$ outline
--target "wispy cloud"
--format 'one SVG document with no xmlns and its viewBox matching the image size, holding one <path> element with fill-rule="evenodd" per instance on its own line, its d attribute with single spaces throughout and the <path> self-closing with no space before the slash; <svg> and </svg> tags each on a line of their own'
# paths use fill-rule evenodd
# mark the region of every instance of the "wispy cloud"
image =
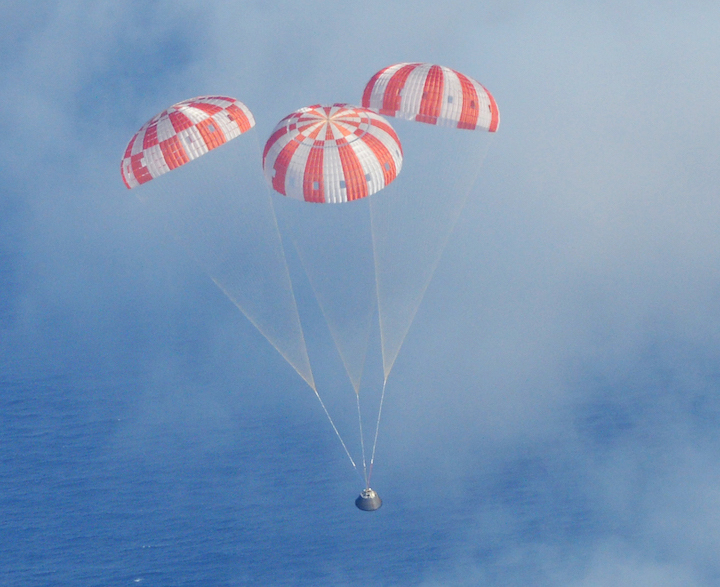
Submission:
<svg viewBox="0 0 720 587">
<path fill-rule="evenodd" d="M 259 141 L 284 114 L 313 102 L 358 101 L 363 84 L 380 67 L 399 60 L 428 60 L 454 67 L 480 79 L 498 99 L 503 121 L 478 183 L 389 380 L 378 476 L 405 506 L 406 523 L 428 540 L 437 529 L 437 558 L 412 576 L 428 585 L 712 585 L 718 583 L 718 480 L 715 470 L 719 451 L 718 346 L 720 335 L 718 219 L 720 46 L 714 28 L 719 10 L 704 3 L 554 4 L 540 2 L 369 4 L 341 8 L 331 2 L 209 2 L 101 3 L 77 2 L 35 3 L 37 10 L 13 8 L 2 29 L 0 172 L 3 186 L 1 251 L 3 353 L 45 364 L 64 364 L 80 354 L 88 364 L 147 366 L 132 408 L 145 414 L 125 431 L 141 444 L 151 426 L 168 419 L 189 422 L 189 409 L 163 409 L 177 384 L 219 440 L 202 445 L 213 449 L 227 440 L 228 411 L 239 399 L 216 388 L 206 402 L 202 391 L 208 379 L 232 386 L 277 370 L 259 409 L 286 409 L 293 372 L 253 346 L 262 342 L 153 222 L 119 180 L 119 159 L 132 133 L 153 114 L 177 100 L 204 93 L 229 93 L 246 102 L 257 116 Z M 424 507 L 419 489 L 447 500 L 422 526 Z M 238 344 L 260 361 L 238 376 Z M 182 427 L 173 434 L 202 437 L 201 425 Z M 314 408 L 309 400 L 297 410 L 305 417 Z"/>
</svg>

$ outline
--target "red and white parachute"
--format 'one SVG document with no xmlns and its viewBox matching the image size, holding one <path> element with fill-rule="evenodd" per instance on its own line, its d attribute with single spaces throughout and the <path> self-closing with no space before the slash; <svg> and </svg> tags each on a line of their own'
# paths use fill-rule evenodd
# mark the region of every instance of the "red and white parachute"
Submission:
<svg viewBox="0 0 720 587">
<path fill-rule="evenodd" d="M 386 67 L 375 74 L 367 84 L 363 93 L 362 106 L 378 112 L 383 115 L 441 126 L 495 132 L 499 124 L 499 112 L 493 96 L 478 82 L 450 68 L 426 63 L 401 63 Z"/>
<path fill-rule="evenodd" d="M 395 131 L 384 118 L 366 109 L 340 104 L 329 106 L 313 105 L 293 112 L 278 123 L 267 142 L 263 154 L 263 170 L 268 181 L 277 192 L 296 199 L 319 203 L 341 203 L 364 198 L 384 188 L 395 179 L 402 166 L 402 147 Z"/>
<path fill-rule="evenodd" d="M 145 124 L 131 139 L 126 149 L 121 165 L 121 171 L 124 183 L 130 189 L 136 187 L 203 155 L 209 151 L 239 136 L 254 126 L 255 122 L 252 114 L 243 103 L 233 98 L 218 96 L 202 96 L 180 102 L 161 112 Z"/>
</svg>

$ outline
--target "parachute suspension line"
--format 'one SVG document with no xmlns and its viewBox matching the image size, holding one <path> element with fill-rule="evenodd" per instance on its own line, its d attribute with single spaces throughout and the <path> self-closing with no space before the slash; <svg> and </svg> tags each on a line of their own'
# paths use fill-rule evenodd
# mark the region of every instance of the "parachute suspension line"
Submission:
<svg viewBox="0 0 720 587">
<path fill-rule="evenodd" d="M 363 474 L 366 486 L 366 488 L 369 488 L 369 481 L 366 462 L 366 456 L 364 442 L 364 437 L 360 405 L 359 397 L 359 393 L 356 393 L 359 427 L 359 431 L 362 454 L 363 466 Z"/>
<path fill-rule="evenodd" d="M 245 304 L 232 286 L 225 283 L 224 275 L 217 275 L 208 260 L 202 260 L 186 236 L 193 230 L 206 243 L 212 238 L 203 224 L 192 223 L 188 217 L 170 208 L 165 210 L 164 221 L 164 228 L 170 235 L 205 273 L 222 292 L 241 312 L 258 331 L 282 356 L 312 389 L 315 385 L 314 378 L 309 362 L 306 345 L 289 274 L 281 237 L 270 194 L 268 192 L 269 213 L 278 245 L 278 257 L 284 273 L 284 285 L 287 289 L 291 313 L 294 314 L 298 337 L 296 347 L 299 356 L 292 357 L 287 348 L 281 351 L 281 342 L 262 323 Z M 212 188 L 213 184 L 204 176 L 201 190 L 211 205 L 206 209 L 222 222 L 234 215 L 227 199 L 228 191 L 217 195 Z M 136 195 L 143 205 L 149 205 L 152 199 L 140 191 L 135 191 Z M 241 185 L 240 175 L 234 165 L 231 169 L 235 185 Z M 257 134 L 253 132 L 254 141 L 258 153 L 261 153 L 258 141 Z M 166 187 L 163 194 L 167 196 L 172 193 Z M 255 271 L 251 278 L 256 280 L 260 278 Z M 233 148 L 234 142 L 228 148 Z M 264 180 L 263 185 L 267 186 Z"/>
<path fill-rule="evenodd" d="M 381 350 L 383 361 L 384 379 L 386 383 L 389 371 L 386 367 L 386 352 L 385 329 L 383 326 L 383 318 L 380 300 L 381 300 L 379 278 L 378 280 L 379 269 L 378 248 L 377 244 L 376 227 L 374 221 L 374 217 L 372 205 L 374 201 L 370 201 L 370 225 L 373 248 L 373 258 L 375 269 L 375 277 L 376 295 L 380 336 Z"/>
<path fill-rule="evenodd" d="M 322 407 L 322 408 L 338 438 L 355 471 L 356 471 L 363 481 L 365 481 L 362 474 L 360 474 L 359 470 L 339 432 L 330 415 L 315 385 L 312 386 L 312 388 L 316 396 Z"/>
<path fill-rule="evenodd" d="M 334 422 L 321 397 L 317 389 L 309 362 L 309 357 L 308 362 L 309 378 L 305 376 L 289 361 L 304 380 L 306 381 L 313 391 L 344 450 L 354 469 L 364 481 L 363 475 L 360 472 Z M 281 243 L 284 265 L 289 279 L 289 269 L 287 263 L 287 259 L 284 253 L 284 246 L 272 198 L 272 194 L 269 186 L 264 182 L 266 187 L 271 207 L 273 221 L 275 230 Z M 300 322 L 298 313 L 298 321 L 303 345 L 307 348 L 301 323 Z M 258 154 L 261 158 L 262 148 L 255 133 L 255 140 Z M 293 303 L 297 313 L 297 302 L 290 281 L 290 288 Z M 294 244 L 297 251 L 297 247 L 294 242 Z M 305 352 L 307 356 L 307 349 Z"/>
<path fill-rule="evenodd" d="M 381 344 L 385 382 L 386 382 L 397 358 L 400 349 L 418 312 L 422 300 L 430 284 L 444 252 L 474 185 L 479 177 L 482 165 L 489 149 L 489 143 L 478 159 L 476 170 L 468 184 L 451 218 L 449 229 L 445 235 L 422 288 L 417 296 L 410 318 L 392 357 L 387 357 L 384 336 L 383 320 L 380 301 L 381 297 L 377 276 L 380 268 L 378 261 L 376 241 L 377 237 L 371 215 L 371 226 L 376 273 L 376 278 Z"/>
<path fill-rule="evenodd" d="M 342 350 L 339 335 L 336 327 L 330 318 L 318 292 L 315 284 L 307 267 L 305 259 L 300 248 L 295 239 L 291 238 L 299 259 L 319 307 L 327 325 L 334 343 L 350 381 L 356 394 L 359 394 L 360 387 L 362 376 L 367 358 L 367 349 L 369 342 L 369 327 L 366 331 L 363 348 L 364 352 L 360 369 L 357 379 L 352 375 L 350 366 L 345 355 Z M 370 316 L 368 316 L 368 321 L 370 320 Z M 375 310 L 373 305 L 372 311 Z"/>
<path fill-rule="evenodd" d="M 307 374 L 302 372 L 279 346 L 273 340 L 270 335 L 266 333 L 259 323 L 250 316 L 230 292 L 214 277 L 210 275 L 211 279 L 215 284 L 255 327 L 260 333 L 278 352 L 293 368 L 308 385 L 313 389 L 316 387 L 311 369 Z"/>
<path fill-rule="evenodd" d="M 295 239 L 291 239 L 309 282 L 314 295 L 326 322 L 334 343 L 356 394 L 356 399 L 358 415 L 360 441 L 363 464 L 363 479 L 367 487 L 369 487 L 369 482 L 367 473 L 366 456 L 362 420 L 359 397 L 360 379 L 362 376 L 362 370 L 356 382 L 353 377 L 346 358 L 341 349 L 338 335 L 334 326 L 327 313 L 308 270 L 300 248 Z M 349 457 L 350 455 L 336 428 L 335 431 Z M 365 345 L 365 349 L 367 353 L 367 344 L 369 341 L 369 333 Z M 363 368 L 367 357 L 363 356 Z M 356 465 L 351 458 L 354 467 Z M 329 419 L 331 418 L 326 410 Z M 358 472 L 360 471 L 355 467 Z"/>
<path fill-rule="evenodd" d="M 374 438 L 367 482 L 367 486 L 369 487 L 370 479 L 372 473 L 377 443 L 379 430 L 380 422 L 384 400 L 387 381 L 387 376 L 384 379 L 381 396 Z"/>
<path fill-rule="evenodd" d="M 272 193 L 266 181 L 262 182 L 265 187 L 270 207 L 274 230 L 280 244 L 280 249 L 282 252 L 283 267 L 286 275 L 293 308 L 297 317 L 297 324 L 299 331 L 300 338 L 307 364 L 307 373 L 303 374 L 297 366 L 263 333 L 268 340 L 307 383 L 313 390 L 317 394 L 316 386 L 307 350 L 307 345 L 299 315 L 297 303 L 293 288 L 283 242 L 272 197 Z M 262 150 L 257 133 L 252 133 L 253 135 L 258 157 L 262 160 Z"/>
</svg>

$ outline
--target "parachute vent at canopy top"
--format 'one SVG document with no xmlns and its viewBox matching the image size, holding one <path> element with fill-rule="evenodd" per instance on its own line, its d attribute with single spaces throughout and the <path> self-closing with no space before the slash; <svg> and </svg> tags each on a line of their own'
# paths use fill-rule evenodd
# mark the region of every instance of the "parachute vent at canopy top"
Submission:
<svg viewBox="0 0 720 587">
<path fill-rule="evenodd" d="M 403 157 L 401 144 L 394 130 L 386 120 L 372 111 L 343 104 L 334 104 L 330 106 L 313 105 L 293 112 L 277 124 L 265 146 L 263 156 L 263 170 L 268 181 L 278 193 L 297 199 L 317 203 L 338 203 L 361 199 L 382 189 L 391 183 L 400 171 Z"/>
<path fill-rule="evenodd" d="M 254 126 L 255 122 L 250 110 L 241 102 L 231 97 L 215 96 L 202 96 L 177 103 L 158 114 L 141 127 L 128 144 L 121 165 L 121 172 L 125 185 L 130 189 L 147 182 L 192 160 L 197 158 L 239 136 Z"/>
<path fill-rule="evenodd" d="M 363 94 L 362 105 L 381 114 L 434 125 L 454 127 L 459 129 L 496 131 L 499 124 L 499 111 L 493 96 L 477 81 L 447 67 L 425 63 L 401 63 L 386 67 L 375 74 L 367 84 Z"/>
</svg>

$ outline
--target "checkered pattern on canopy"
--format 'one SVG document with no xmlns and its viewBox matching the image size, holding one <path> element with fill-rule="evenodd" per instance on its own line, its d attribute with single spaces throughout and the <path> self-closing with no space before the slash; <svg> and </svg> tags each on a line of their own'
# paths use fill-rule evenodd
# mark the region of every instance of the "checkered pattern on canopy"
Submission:
<svg viewBox="0 0 720 587">
<path fill-rule="evenodd" d="M 133 136 L 126 149 L 121 165 L 121 171 L 124 183 L 130 189 L 147 182 L 182 165 L 239 136 L 254 126 L 255 122 L 252 114 L 243 103 L 233 98 L 220 96 L 202 96 L 180 102 L 163 111 L 151 119 Z"/>
</svg>

